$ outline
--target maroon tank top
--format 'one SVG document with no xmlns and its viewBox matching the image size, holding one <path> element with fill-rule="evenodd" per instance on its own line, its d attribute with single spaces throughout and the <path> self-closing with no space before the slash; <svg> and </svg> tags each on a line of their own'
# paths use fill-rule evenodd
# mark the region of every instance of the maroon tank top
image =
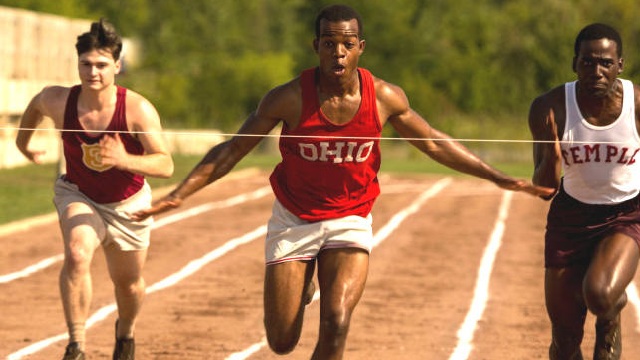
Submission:
<svg viewBox="0 0 640 360">
<path fill-rule="evenodd" d="M 377 175 L 381 160 L 379 144 L 381 129 L 377 108 L 373 78 L 370 72 L 362 68 L 358 69 L 361 87 L 361 103 L 358 111 L 348 123 L 341 125 L 332 124 L 321 111 L 315 81 L 315 68 L 304 70 L 300 77 L 302 92 L 302 112 L 299 125 L 294 129 L 290 129 L 284 124 L 279 143 L 282 160 L 275 168 L 270 178 L 271 185 L 278 200 L 291 212 L 302 219 L 309 221 L 317 221 L 354 215 L 365 216 L 369 214 L 380 191 Z"/>
<path fill-rule="evenodd" d="M 112 119 L 104 133 L 90 132 L 84 131 L 78 119 L 77 105 L 81 87 L 77 85 L 70 89 L 66 105 L 64 117 L 64 130 L 62 136 L 66 166 L 65 180 L 77 185 L 81 192 L 97 203 L 111 203 L 121 201 L 138 192 L 144 186 L 144 176 L 127 171 L 118 170 L 114 167 L 104 166 L 99 163 L 99 141 L 102 137 L 115 131 L 120 132 L 120 136 L 128 153 L 138 155 L 145 153 L 142 144 L 128 133 L 126 118 L 126 88 L 117 87 L 117 98 L 115 111 Z"/>
</svg>

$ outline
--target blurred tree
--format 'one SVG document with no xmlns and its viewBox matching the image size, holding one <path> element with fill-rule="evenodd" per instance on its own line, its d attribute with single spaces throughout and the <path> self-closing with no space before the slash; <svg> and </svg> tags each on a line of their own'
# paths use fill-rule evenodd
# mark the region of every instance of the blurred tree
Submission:
<svg viewBox="0 0 640 360">
<path fill-rule="evenodd" d="M 478 129 L 496 126 L 523 128 L 522 121 L 505 123 L 504 118 L 524 118 L 533 97 L 574 77 L 571 68 L 574 36 L 585 24 L 597 21 L 609 23 L 619 29 L 625 42 L 625 77 L 640 82 L 640 60 L 635 56 L 640 38 L 640 7 L 632 0 L 612 0 L 607 2 L 547 0 L 400 0 L 388 1 L 346 0 L 363 15 L 366 49 L 360 64 L 386 80 L 404 87 L 414 108 L 448 132 L 460 126 L 460 115 L 478 122 Z M 314 22 L 318 9 L 333 2 L 322 0 L 218 0 L 162 1 L 140 0 L 0 0 L 0 5 L 88 19 L 108 18 L 124 36 L 140 44 L 140 63 L 120 76 L 119 82 L 148 96 L 157 106 L 168 127 L 212 127 L 234 131 L 247 114 L 254 110 L 261 96 L 269 89 L 297 75 L 301 69 L 316 65 L 317 61 L 311 46 L 314 35 Z"/>
<path fill-rule="evenodd" d="M 71 17 L 86 18 L 91 15 L 84 1 L 76 0 L 60 0 L 56 1 L 38 0 L 0 0 L 0 6 L 19 8 L 52 14 Z"/>
</svg>

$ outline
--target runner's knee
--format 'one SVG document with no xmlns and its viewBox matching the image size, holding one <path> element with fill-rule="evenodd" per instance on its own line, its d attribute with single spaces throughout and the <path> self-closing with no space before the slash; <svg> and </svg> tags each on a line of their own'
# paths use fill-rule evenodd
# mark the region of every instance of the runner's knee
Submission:
<svg viewBox="0 0 640 360">
<path fill-rule="evenodd" d="M 64 265 L 67 273 L 71 276 L 76 276 L 88 273 L 90 270 L 91 261 L 92 257 L 92 252 L 82 247 L 72 247 L 67 250 L 67 252 L 65 256 Z"/>
<path fill-rule="evenodd" d="M 320 323 L 321 331 L 337 340 L 346 338 L 349 329 L 350 321 L 350 315 L 345 312 L 333 312 L 324 316 L 320 319 Z"/>
<path fill-rule="evenodd" d="M 302 314 L 299 315 L 299 319 L 295 321 L 291 323 L 285 323 L 269 314 L 269 310 L 265 309 L 264 328 L 265 326 L 267 341 L 270 348 L 276 353 L 281 355 L 290 353 L 296 346 L 300 338 L 302 322 L 298 320 L 302 318 Z"/>
<path fill-rule="evenodd" d="M 125 295 L 136 295 L 144 291 L 145 284 L 144 279 L 140 277 L 141 278 L 114 279 L 114 286 L 116 287 L 116 291 L 120 294 Z"/>
<path fill-rule="evenodd" d="M 267 331 L 267 339 L 269 346 L 272 350 L 274 352 L 280 355 L 284 355 L 290 353 L 296 347 L 299 337 L 289 335 L 285 335 L 281 333 L 277 333 L 277 334 L 272 331 Z"/>
<path fill-rule="evenodd" d="M 589 288 L 585 290 L 585 301 L 590 312 L 599 317 L 608 317 L 612 314 L 619 312 L 623 308 L 626 303 L 626 294 L 624 293 L 621 295 L 611 287 L 602 287 L 597 289 Z"/>
</svg>

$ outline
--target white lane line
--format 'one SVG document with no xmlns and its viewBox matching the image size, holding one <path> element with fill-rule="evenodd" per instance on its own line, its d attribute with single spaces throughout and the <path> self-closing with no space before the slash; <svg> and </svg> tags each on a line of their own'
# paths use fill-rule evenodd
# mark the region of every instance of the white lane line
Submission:
<svg viewBox="0 0 640 360">
<path fill-rule="evenodd" d="M 628 286 L 626 290 L 627 292 L 628 300 L 632 305 L 635 311 L 636 317 L 636 327 L 635 329 L 637 333 L 640 333 L 640 298 L 635 282 L 632 281 Z"/>
<path fill-rule="evenodd" d="M 191 261 L 179 271 L 148 287 L 146 292 L 149 294 L 159 291 L 172 286 L 189 276 L 190 276 L 198 271 L 207 264 L 221 257 L 239 246 L 250 242 L 267 234 L 267 225 L 262 225 L 256 229 L 238 238 L 230 240 L 221 246 L 202 257 Z"/>
<path fill-rule="evenodd" d="M 250 200 L 259 199 L 272 193 L 271 186 L 265 186 L 252 192 L 242 194 L 220 201 L 208 203 L 186 210 L 176 214 L 170 215 L 156 221 L 155 222 L 153 227 L 154 229 L 162 227 L 177 221 L 180 221 L 203 213 L 212 210 L 230 207 L 241 204 Z"/>
<path fill-rule="evenodd" d="M 228 356 L 225 360 L 243 360 L 248 358 L 255 353 L 259 351 L 263 347 L 267 346 L 267 340 L 264 336 L 259 342 L 252 345 L 246 349 L 242 351 L 234 353 Z M 317 290 L 315 294 L 319 294 Z M 314 293 L 314 301 L 316 300 Z"/>
<path fill-rule="evenodd" d="M 206 203 L 162 218 L 154 222 L 152 229 L 157 229 L 175 222 L 183 220 L 203 213 L 208 211 L 230 207 L 252 200 L 258 199 L 271 194 L 271 186 L 266 186 L 251 192 L 238 195 L 221 201 Z M 40 261 L 21 270 L 4 275 L 0 275 L 0 284 L 5 283 L 29 276 L 48 267 L 53 265 L 58 262 L 63 260 L 63 254 L 58 254 Z"/>
<path fill-rule="evenodd" d="M 373 244 L 374 247 L 378 245 L 388 237 L 392 232 L 396 230 L 405 219 L 419 210 L 421 206 L 423 206 L 425 202 L 437 194 L 452 182 L 452 178 L 445 178 L 440 180 L 424 192 L 409 206 L 396 214 L 374 235 Z"/>
<path fill-rule="evenodd" d="M 149 294 L 169 287 L 174 285 L 197 272 L 206 265 L 242 245 L 246 244 L 266 235 L 266 225 L 262 225 L 254 230 L 230 241 L 199 258 L 190 262 L 177 272 L 172 274 L 148 287 L 146 291 Z M 8 355 L 7 360 L 18 360 L 26 356 L 34 354 L 57 342 L 61 341 L 67 338 L 67 332 L 39 341 Z M 117 311 L 117 307 L 114 302 L 99 309 L 87 320 L 86 326 L 87 330 L 97 323 L 104 320 L 111 314 Z"/>
<path fill-rule="evenodd" d="M 58 262 L 63 260 L 63 254 L 59 254 L 40 261 L 37 263 L 29 266 L 19 271 L 0 276 L 0 284 L 10 282 L 22 278 L 27 277 L 52 265 Z"/>
<path fill-rule="evenodd" d="M 428 200 L 437 194 L 451 183 L 451 178 L 442 178 L 431 187 L 425 191 L 410 205 L 397 213 L 374 235 L 373 244 L 374 247 L 378 245 L 388 237 L 391 233 L 397 229 L 406 218 L 419 210 L 424 204 Z M 233 353 L 226 357 L 225 360 L 243 360 L 247 359 L 252 355 L 259 351 L 268 344 L 265 337 L 258 342 L 253 344 L 241 351 Z M 312 301 L 317 301 L 319 298 L 319 290 L 316 290 Z"/>
<path fill-rule="evenodd" d="M 473 347 L 473 340 L 478 321 L 481 319 L 487 303 L 489 291 L 489 284 L 496 255 L 501 246 L 503 233 L 505 228 L 505 222 L 508 216 L 508 212 L 513 193 L 506 190 L 503 194 L 498 216 L 488 243 L 483 254 L 478 272 L 474 294 L 469 310 L 462 325 L 457 333 L 458 343 L 449 360 L 466 360 L 468 357 Z"/>
</svg>

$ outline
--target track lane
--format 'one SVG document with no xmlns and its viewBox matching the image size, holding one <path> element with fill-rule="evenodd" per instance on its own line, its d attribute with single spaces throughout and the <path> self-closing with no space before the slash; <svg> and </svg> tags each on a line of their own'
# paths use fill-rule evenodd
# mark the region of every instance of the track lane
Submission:
<svg viewBox="0 0 640 360">
<path fill-rule="evenodd" d="M 492 185 L 472 179 L 456 178 L 454 184 L 409 219 L 373 252 L 367 289 L 356 311 L 350 333 L 346 359 L 391 358 L 448 358 L 456 343 L 456 333 L 468 309 L 478 264 L 500 202 L 501 191 Z M 222 359 L 260 340 L 264 334 L 262 326 L 262 277 L 264 272 L 262 240 L 257 240 L 239 247 L 174 287 L 148 295 L 138 327 L 139 355 L 145 359 Z M 497 256 L 488 305 L 477 332 L 469 359 L 501 359 L 506 354 L 516 359 L 545 358 L 548 334 L 541 287 L 541 246 L 546 202 L 516 193 L 506 226 L 504 243 Z M 209 213 L 154 232 L 146 274 L 148 284 L 152 284 L 185 265 L 188 261 L 257 226 L 264 225 L 269 216 L 272 197 L 268 196 L 243 205 Z M 0 284 L 3 322 L 0 333 L 7 340 L 0 347 L 0 356 L 17 347 L 64 329 L 56 285 L 58 268 L 53 268 L 12 284 Z M 411 177 L 389 176 L 382 179 L 383 193 L 374 210 L 374 232 L 437 178 L 420 176 Z M 266 184 L 266 176 L 257 176 L 232 184 L 216 184 L 188 203 L 193 206 L 250 191 Z M 89 330 L 90 358 L 108 360 L 112 346 L 113 316 Z M 306 359 L 311 354 L 317 333 L 317 304 L 308 307 L 300 345 L 287 359 Z M 95 309 L 114 301 L 102 258 L 99 254 L 94 265 Z M 639 340 L 635 311 L 628 306 L 623 317 L 625 350 L 624 359 L 635 359 L 633 343 Z M 38 236 L 30 236 L 30 247 L 50 247 L 51 234 L 40 230 Z M 60 343 L 28 359 L 48 359 L 61 355 L 64 344 Z M 249 359 L 284 359 L 263 348 Z M 496 339 L 508 339 L 512 346 L 496 343 Z M 27 303 L 30 312 L 20 311 Z M 520 276 L 514 279 L 514 267 Z"/>
</svg>

